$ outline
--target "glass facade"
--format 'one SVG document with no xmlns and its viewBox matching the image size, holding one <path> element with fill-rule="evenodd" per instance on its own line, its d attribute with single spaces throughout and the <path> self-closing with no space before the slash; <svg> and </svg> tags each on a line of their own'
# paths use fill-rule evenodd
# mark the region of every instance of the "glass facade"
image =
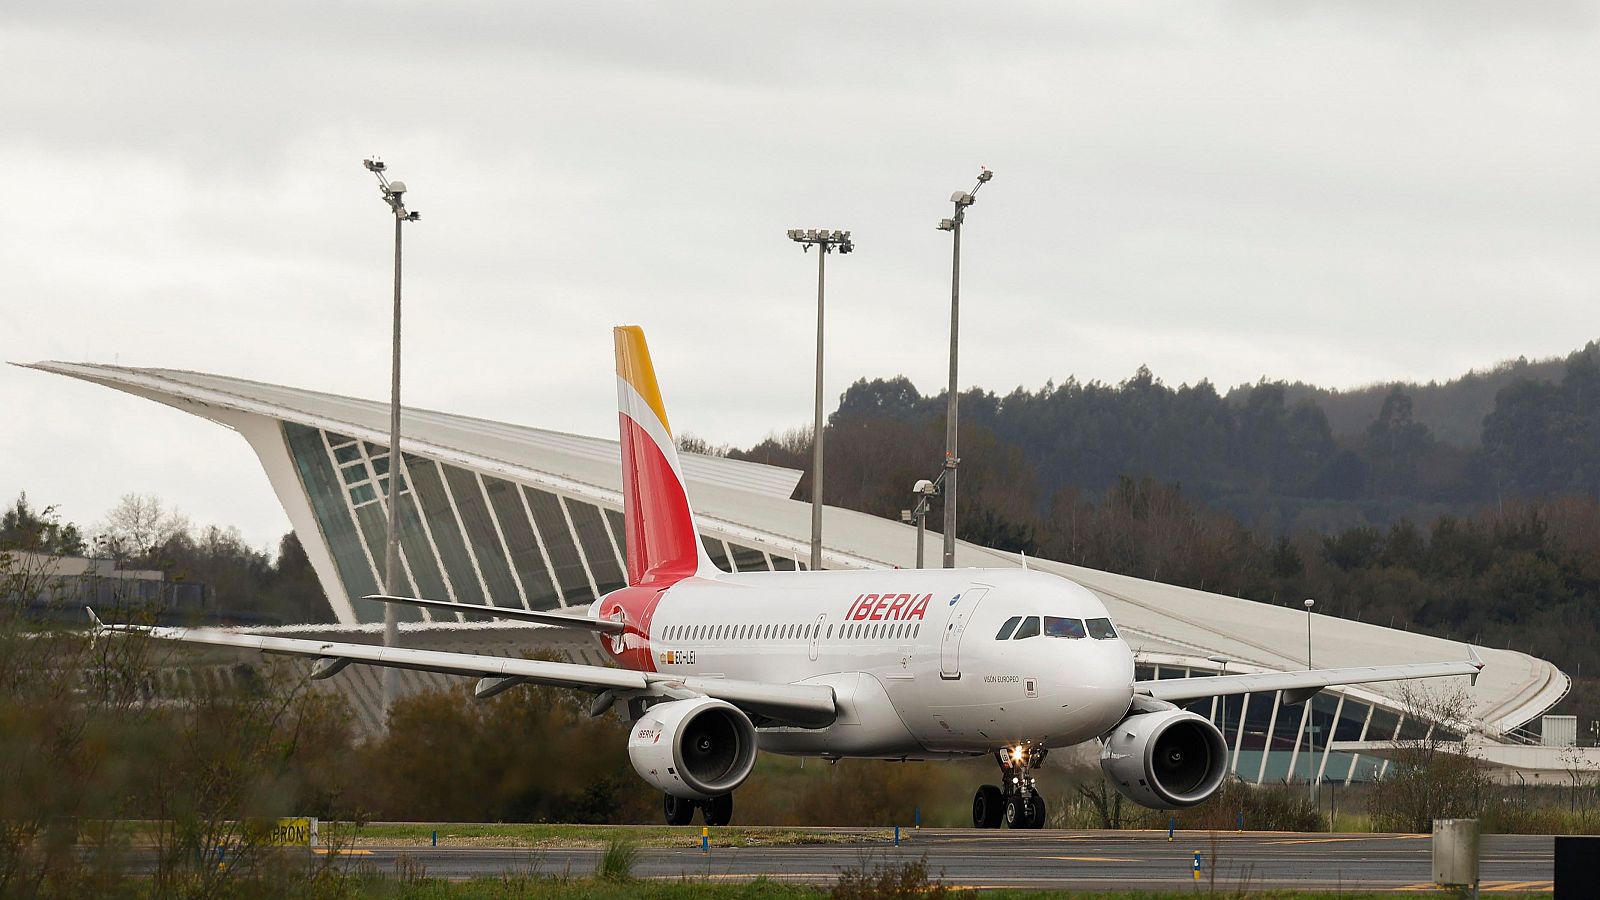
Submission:
<svg viewBox="0 0 1600 900">
<path fill-rule="evenodd" d="M 1325 782 L 1371 781 L 1385 773 L 1386 762 L 1375 757 L 1328 750 L 1331 742 L 1367 740 L 1422 739 L 1436 726 L 1418 717 L 1403 717 L 1394 710 L 1379 709 L 1330 688 L 1315 695 L 1308 703 L 1288 704 L 1279 692 L 1208 698 L 1187 702 L 1183 708 L 1208 718 L 1222 730 L 1230 753 L 1231 771 L 1248 782 L 1305 782 L 1320 775 Z M 1218 670 L 1139 662 L 1134 669 L 1136 680 L 1221 674 Z M 1448 732 L 1450 739 L 1460 739 L 1454 732 Z"/>
<path fill-rule="evenodd" d="M 413 595 L 481 605 L 547 610 L 588 603 L 625 585 L 625 525 L 621 510 L 407 452 L 397 479 L 401 538 L 402 589 Z M 284 440 L 359 623 L 382 622 L 384 604 L 359 599 L 381 589 L 390 483 L 386 447 L 291 422 L 283 422 Z M 796 570 L 799 561 L 703 534 L 701 539 L 713 561 L 725 571 Z M 403 619 L 440 618 L 447 616 L 400 607 Z"/>
</svg>

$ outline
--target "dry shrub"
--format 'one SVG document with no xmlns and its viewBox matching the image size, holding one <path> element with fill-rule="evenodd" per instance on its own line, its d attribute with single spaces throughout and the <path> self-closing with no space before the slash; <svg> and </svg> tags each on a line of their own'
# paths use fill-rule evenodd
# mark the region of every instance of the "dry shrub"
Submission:
<svg viewBox="0 0 1600 900">
<path fill-rule="evenodd" d="M 947 897 L 950 891 L 940 878 L 930 877 L 925 855 L 915 860 L 897 862 L 864 860 L 856 865 L 842 870 L 829 895 L 836 900 L 883 900 L 889 898 L 932 897 Z"/>
<path fill-rule="evenodd" d="M 793 802 L 794 816 L 798 823 L 813 825 L 907 825 L 912 822 L 917 798 L 930 796 L 939 780 L 938 763 L 908 763 L 871 760 L 849 759 L 833 764 L 818 764 L 814 774 L 800 783 L 798 793 Z"/>
<path fill-rule="evenodd" d="M 1239 814 L 1243 813 L 1245 827 L 1254 830 L 1283 831 L 1326 831 L 1326 824 L 1309 793 L 1309 786 L 1280 784 L 1253 785 L 1230 777 L 1209 800 L 1191 809 L 1181 811 L 1176 814 L 1183 828 L 1197 830 L 1232 830 L 1236 828 Z"/>
<path fill-rule="evenodd" d="M 1391 763 L 1385 776 L 1371 786 L 1367 801 L 1368 811 L 1375 831 L 1431 833 L 1433 820 L 1476 816 L 1484 793 L 1492 787 L 1482 762 L 1460 751 L 1457 742 L 1445 736 L 1442 729 L 1436 728 L 1421 740 L 1395 740 L 1390 751 Z M 1462 689 L 1446 692 L 1408 685 L 1401 688 L 1402 702 L 1416 714 L 1438 722 L 1461 722 L 1469 719 L 1473 706 L 1470 696 Z"/>
<path fill-rule="evenodd" d="M 626 752 L 627 726 L 616 714 L 590 718 L 587 697 L 547 687 L 522 687 L 481 702 L 472 697 L 470 684 L 447 690 L 422 692 L 398 701 L 390 713 L 388 729 L 358 750 L 365 775 L 361 806 L 376 818 L 423 820 L 612 823 L 658 822 L 661 797 L 634 774 Z"/>
</svg>

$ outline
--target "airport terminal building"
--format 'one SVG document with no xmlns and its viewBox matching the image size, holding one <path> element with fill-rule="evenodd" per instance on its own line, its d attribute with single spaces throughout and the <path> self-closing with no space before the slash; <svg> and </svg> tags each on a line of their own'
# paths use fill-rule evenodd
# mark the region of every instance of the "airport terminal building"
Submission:
<svg viewBox="0 0 1600 900">
<path fill-rule="evenodd" d="M 396 485 L 405 588 L 415 595 L 490 606 L 541 609 L 583 607 L 624 583 L 619 451 L 615 441 L 411 408 L 403 412 L 402 472 L 387 472 L 388 405 L 378 402 L 191 372 L 44 361 L 31 366 L 144 397 L 234 429 L 251 445 L 316 570 L 338 624 L 273 629 L 276 633 L 381 641 L 382 604 L 359 599 L 380 587 L 390 485 Z M 1403 683 L 1330 688 L 1306 703 L 1288 704 L 1278 691 L 1191 703 L 1225 730 L 1235 774 L 1250 782 L 1322 779 L 1347 782 L 1380 777 L 1388 763 L 1377 754 L 1331 750 L 1330 742 L 1380 743 L 1447 732 L 1468 736 L 1492 762 L 1526 771 L 1541 766 L 1514 762 L 1536 750 L 1523 728 L 1563 698 L 1571 683 L 1554 665 L 1521 652 L 1479 647 L 1486 666 L 1474 685 L 1456 678 L 1472 702 L 1470 721 L 1436 724 L 1406 707 Z M 1141 679 L 1305 668 L 1306 612 L 1032 558 L 1027 565 L 1072 579 L 1099 594 L 1136 655 Z M 801 570 L 809 556 L 810 504 L 791 499 L 801 472 L 726 458 L 681 455 L 703 540 L 712 559 L 728 571 Z M 605 660 L 590 636 L 524 624 L 465 623 L 407 608 L 402 640 L 409 645 L 512 655 L 548 649 L 597 665 Z M 1313 617 L 1316 666 L 1339 667 L 1463 659 L 1467 650 L 1457 642 L 1333 617 Z M 915 561 L 915 531 L 908 525 L 845 509 L 827 508 L 824 517 L 824 565 L 828 568 L 910 567 Z M 377 727 L 381 713 L 380 675 L 369 667 L 353 666 L 326 682 L 349 696 L 365 728 Z M 1013 567 L 1023 562 L 1015 556 L 962 542 L 956 554 L 959 567 Z M 450 683 L 447 677 L 407 671 L 400 676 L 408 689 Z"/>
</svg>

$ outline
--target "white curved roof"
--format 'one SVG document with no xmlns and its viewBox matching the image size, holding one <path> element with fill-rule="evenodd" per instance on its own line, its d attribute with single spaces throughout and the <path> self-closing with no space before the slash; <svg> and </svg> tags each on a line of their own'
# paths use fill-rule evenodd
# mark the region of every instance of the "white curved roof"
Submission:
<svg viewBox="0 0 1600 900">
<path fill-rule="evenodd" d="M 1097 591 L 1135 649 L 1150 658 L 1187 660 L 1204 667 L 1208 656 L 1227 657 L 1231 671 L 1304 668 L 1306 615 L 1304 611 L 1043 560 L 1028 560 L 1028 566 L 1067 577 Z M 619 453 L 616 441 L 407 407 L 402 444 L 407 451 L 453 459 L 470 466 L 616 507 L 620 501 Z M 210 406 L 338 431 L 380 443 L 387 441 L 388 404 L 196 372 L 40 361 L 29 367 L 106 385 L 206 417 Z M 802 473 L 794 470 L 695 454 L 682 455 L 693 504 L 702 529 L 804 559 L 809 548 L 810 504 L 789 499 Z M 1499 735 L 1537 717 L 1565 695 L 1571 681 L 1551 663 L 1517 651 L 1478 647 L 1486 666 L 1470 692 L 1477 717 L 1488 734 Z M 1463 644 L 1408 631 L 1319 615 L 1313 621 L 1315 665 L 1335 667 L 1465 659 Z M 915 532 L 912 526 L 850 510 L 827 507 L 824 517 L 825 563 L 830 567 L 908 567 L 914 564 Z M 1021 565 L 1017 556 L 961 542 L 956 558 L 960 566 L 1005 567 Z M 1396 700 L 1402 687 L 1392 683 L 1360 690 Z M 941 536 L 930 530 L 926 540 L 930 560 L 939 552 Z"/>
</svg>

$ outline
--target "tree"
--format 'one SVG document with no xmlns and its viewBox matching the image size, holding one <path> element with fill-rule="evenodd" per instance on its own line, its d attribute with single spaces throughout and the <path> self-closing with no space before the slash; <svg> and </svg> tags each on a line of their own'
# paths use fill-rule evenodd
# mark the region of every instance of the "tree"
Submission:
<svg viewBox="0 0 1600 900">
<path fill-rule="evenodd" d="M 1404 683 L 1401 688 L 1401 700 L 1409 714 L 1433 723 L 1422 738 L 1392 740 L 1389 755 L 1391 763 L 1387 774 L 1371 788 L 1367 806 L 1376 830 L 1415 833 L 1429 833 L 1435 819 L 1469 817 L 1477 814 L 1483 792 L 1491 784 L 1481 761 L 1466 753 L 1462 742 L 1447 729 L 1459 729 L 1471 718 L 1473 707 L 1470 695 L 1463 689 L 1445 690 Z"/>
<path fill-rule="evenodd" d="M 85 542 L 77 526 L 69 522 L 61 521 L 53 506 L 36 511 L 30 504 L 24 490 L 0 518 L 0 552 L 7 549 L 63 556 L 81 556 L 85 551 Z"/>
<path fill-rule="evenodd" d="M 96 530 L 95 544 L 98 548 L 120 562 L 148 559 L 156 548 L 170 541 L 190 528 L 187 518 L 175 510 L 167 510 L 156 495 L 128 493 L 122 496 Z"/>
<path fill-rule="evenodd" d="M 1434 447 L 1434 440 L 1426 425 L 1414 420 L 1411 398 L 1397 385 L 1385 399 L 1378 417 L 1366 431 L 1366 447 L 1370 463 L 1370 490 L 1378 495 L 1416 496 L 1423 463 Z"/>
</svg>

